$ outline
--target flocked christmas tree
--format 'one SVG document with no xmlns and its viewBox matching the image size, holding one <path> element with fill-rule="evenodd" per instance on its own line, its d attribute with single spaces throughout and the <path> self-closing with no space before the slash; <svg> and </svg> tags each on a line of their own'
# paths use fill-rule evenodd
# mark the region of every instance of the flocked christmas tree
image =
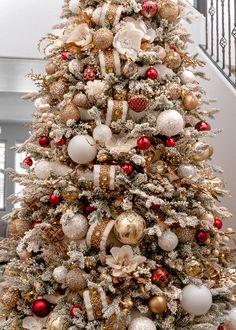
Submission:
<svg viewBox="0 0 236 330">
<path fill-rule="evenodd" d="M 13 200 L 21 203 L 21 209 L 14 209 L 9 216 L 10 238 L 1 242 L 1 261 L 6 263 L 4 269 L 5 287 L 1 294 L 2 330 L 25 329 L 71 330 L 82 329 L 124 330 L 185 329 L 199 330 L 236 329 L 236 273 L 233 267 L 233 253 L 227 245 L 233 238 L 232 229 L 222 232 L 222 221 L 231 215 L 225 208 L 218 205 L 218 199 L 227 193 L 217 171 L 208 161 L 214 152 L 207 138 L 216 134 L 207 121 L 207 117 L 213 117 L 214 111 L 206 108 L 203 90 L 197 80 L 203 75 L 199 69 L 203 63 L 186 52 L 189 35 L 180 23 L 184 10 L 185 1 L 163 0 L 149 1 L 123 0 L 65 0 L 62 16 L 64 22 L 55 28 L 64 30 L 60 35 L 48 34 L 45 56 L 48 61 L 45 75 L 31 75 L 40 88 L 39 92 L 24 97 L 34 101 L 37 109 L 31 128 L 31 137 L 18 149 L 29 154 L 22 164 L 28 174 L 10 173 L 14 180 L 24 186 L 23 192 Z"/>
</svg>

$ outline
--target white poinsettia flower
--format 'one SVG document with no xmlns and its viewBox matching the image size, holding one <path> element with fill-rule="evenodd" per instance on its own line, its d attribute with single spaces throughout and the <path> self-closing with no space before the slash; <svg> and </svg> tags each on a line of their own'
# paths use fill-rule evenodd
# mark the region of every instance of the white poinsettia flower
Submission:
<svg viewBox="0 0 236 330">
<path fill-rule="evenodd" d="M 148 29 L 146 25 L 142 19 L 135 20 L 134 18 L 130 17 L 129 16 L 126 20 L 126 22 L 134 24 L 136 28 L 137 29 L 143 32 L 143 39 L 148 41 L 153 42 L 156 36 L 156 33 L 154 29 Z"/>
<path fill-rule="evenodd" d="M 107 86 L 106 82 L 105 82 L 101 80 L 96 80 L 92 81 L 89 81 L 86 86 L 85 88 L 86 92 L 87 95 L 89 100 L 92 101 L 95 99 L 96 100 L 102 98 L 108 87 Z"/>
<path fill-rule="evenodd" d="M 112 275 L 115 277 L 124 277 L 131 273 L 135 271 L 138 266 L 146 261 L 146 257 L 145 257 L 138 255 L 134 255 L 132 249 L 129 245 L 125 245 L 120 248 L 114 246 L 111 250 L 111 255 L 107 256 L 106 259 L 106 264 L 112 268 Z"/>
<path fill-rule="evenodd" d="M 75 29 L 70 32 L 65 36 L 64 41 L 66 43 L 73 43 L 77 45 L 78 46 L 82 47 L 86 46 L 92 42 L 92 34 L 89 27 L 86 23 L 81 23 L 83 24 L 78 25 Z"/>
<path fill-rule="evenodd" d="M 125 137 L 121 138 L 117 135 L 114 135 L 114 133 L 112 139 L 107 142 L 106 145 L 107 149 L 111 152 L 109 153 L 117 153 L 119 154 L 124 153 L 128 153 L 131 149 L 135 147 L 137 142 L 136 139 L 131 139 L 127 140 Z"/>
</svg>

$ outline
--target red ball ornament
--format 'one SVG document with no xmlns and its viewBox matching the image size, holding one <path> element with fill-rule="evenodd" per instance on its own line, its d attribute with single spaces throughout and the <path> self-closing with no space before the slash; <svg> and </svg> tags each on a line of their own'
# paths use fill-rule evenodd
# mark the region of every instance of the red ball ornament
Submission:
<svg viewBox="0 0 236 330">
<path fill-rule="evenodd" d="M 68 53 L 67 52 L 63 52 L 61 57 L 63 61 L 69 60 L 68 59 Z"/>
<path fill-rule="evenodd" d="M 177 47 L 173 45 L 170 47 L 170 51 L 171 50 L 175 52 L 177 51 Z"/>
<path fill-rule="evenodd" d="M 128 175 L 131 175 L 133 173 L 134 169 L 133 165 L 129 163 L 126 163 L 121 166 L 121 167 L 124 172 Z"/>
<path fill-rule="evenodd" d="M 221 228 L 222 230 L 223 224 L 223 223 L 221 219 L 217 218 L 214 219 L 214 224 L 213 224 L 216 228 L 220 230 Z"/>
<path fill-rule="evenodd" d="M 152 80 L 154 80 L 158 78 L 158 73 L 156 69 L 152 67 L 150 68 L 146 71 L 146 77 Z"/>
<path fill-rule="evenodd" d="M 142 112 L 146 110 L 148 106 L 149 102 L 147 98 L 142 96 L 137 96 L 129 99 L 128 104 L 130 109 L 136 112 Z"/>
<path fill-rule="evenodd" d="M 144 17 L 149 18 L 154 17 L 156 15 L 158 7 L 157 8 L 157 3 L 153 1 L 145 1 L 142 3 L 142 7 L 141 12 Z"/>
<path fill-rule="evenodd" d="M 62 147 L 60 146 L 64 146 L 66 142 L 66 139 L 65 138 L 61 138 L 61 140 L 56 143 L 56 145 Z"/>
<path fill-rule="evenodd" d="M 165 144 L 167 147 L 174 147 L 176 143 L 175 139 L 170 137 L 166 139 Z"/>
<path fill-rule="evenodd" d="M 150 207 L 151 210 L 159 210 L 160 209 L 160 205 L 152 203 Z"/>
<path fill-rule="evenodd" d="M 54 205 L 58 205 L 60 203 L 60 199 L 57 195 L 53 194 L 50 196 L 50 203 Z"/>
<path fill-rule="evenodd" d="M 40 225 L 41 225 L 41 221 L 40 220 L 36 220 L 33 225 L 32 227 L 34 228 Z"/>
<path fill-rule="evenodd" d="M 84 208 L 84 212 L 86 215 L 90 215 L 93 211 L 94 213 L 94 207 L 91 205 L 86 205 Z"/>
<path fill-rule="evenodd" d="M 160 268 L 156 270 L 153 274 L 151 278 L 152 282 L 158 285 L 167 285 L 169 281 L 169 276 L 168 272 L 164 269 L 162 268 Z"/>
<path fill-rule="evenodd" d="M 195 129 L 199 131 L 210 131 L 211 129 L 211 128 L 210 124 L 204 121 L 200 121 L 200 122 L 196 124 Z"/>
<path fill-rule="evenodd" d="M 95 79 L 95 74 L 92 68 L 87 68 L 84 70 L 84 74 L 83 77 L 84 75 L 84 80 L 85 82 L 94 81 Z"/>
<path fill-rule="evenodd" d="M 151 145 L 151 141 L 149 137 L 142 136 L 144 137 L 140 137 L 137 142 L 137 146 L 139 149 L 144 151 L 149 149 Z"/>
<path fill-rule="evenodd" d="M 50 142 L 50 139 L 48 137 L 44 136 L 43 136 L 39 138 L 39 142 L 40 146 L 45 148 L 49 146 Z"/>
<path fill-rule="evenodd" d="M 202 230 L 198 230 L 195 235 L 195 239 L 197 240 L 198 244 L 205 244 L 209 237 L 208 233 L 206 231 Z"/>
<path fill-rule="evenodd" d="M 73 306 L 71 310 L 71 313 L 72 317 L 76 318 L 77 316 L 78 318 L 79 313 L 80 315 L 82 311 L 81 307 L 77 306 Z"/>
<path fill-rule="evenodd" d="M 33 161 L 30 157 L 26 157 L 23 161 L 24 164 L 30 167 L 33 165 Z"/>
<path fill-rule="evenodd" d="M 48 316 L 51 310 L 51 306 L 49 302 L 48 301 L 43 299 L 38 299 L 40 300 L 35 301 L 32 307 L 32 311 L 36 317 L 43 318 L 47 316 Z"/>
<path fill-rule="evenodd" d="M 226 330 L 224 324 L 223 323 L 219 325 L 218 330 Z"/>
</svg>

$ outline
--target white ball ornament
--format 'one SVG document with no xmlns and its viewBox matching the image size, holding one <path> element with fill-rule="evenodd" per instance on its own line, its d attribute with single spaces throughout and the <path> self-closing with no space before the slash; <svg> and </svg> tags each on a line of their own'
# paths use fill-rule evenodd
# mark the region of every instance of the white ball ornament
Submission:
<svg viewBox="0 0 236 330">
<path fill-rule="evenodd" d="M 232 330 L 236 330 L 236 308 L 233 309 L 229 312 L 228 317 L 226 323 L 227 329 Z"/>
<path fill-rule="evenodd" d="M 182 297 L 181 304 L 183 309 L 190 314 L 197 316 L 205 315 L 210 309 L 212 305 L 212 295 L 210 291 L 207 287 L 203 286 L 195 286 L 197 285 L 190 284 L 185 287 L 182 292 Z"/>
<path fill-rule="evenodd" d="M 34 172 L 35 170 L 35 175 L 40 179 L 44 180 L 49 178 L 51 170 L 52 170 L 50 162 L 42 160 L 43 161 L 38 162 L 35 166 Z"/>
<path fill-rule="evenodd" d="M 72 240 L 79 240 L 85 237 L 87 233 L 89 226 L 87 219 L 83 216 L 84 215 L 78 214 L 71 218 L 65 219 L 67 220 L 62 221 L 62 229 L 66 237 Z"/>
<path fill-rule="evenodd" d="M 63 266 L 58 266 L 60 267 L 56 267 L 53 271 L 53 276 L 56 281 L 56 282 L 60 283 L 64 283 L 66 279 L 67 273 L 68 273 L 66 268 Z"/>
<path fill-rule="evenodd" d="M 112 132 L 110 128 L 106 125 L 101 124 L 96 127 L 93 132 L 93 136 L 94 140 L 99 142 L 101 143 L 105 143 L 110 141 L 112 137 Z"/>
<path fill-rule="evenodd" d="M 132 320 L 129 326 L 128 330 L 156 330 L 156 327 L 153 321 L 150 319 L 146 317 L 140 316 L 142 317 L 137 317 Z"/>
<path fill-rule="evenodd" d="M 71 13 L 77 14 L 80 8 L 80 0 L 70 0 L 69 5 L 69 9 L 73 12 Z"/>
<path fill-rule="evenodd" d="M 185 70 L 181 73 L 180 78 L 182 83 L 185 84 L 189 84 L 193 83 L 196 79 L 195 75 L 193 74 L 194 73 L 188 70 Z"/>
<path fill-rule="evenodd" d="M 177 173 L 180 178 L 189 178 L 189 179 L 193 178 L 196 174 L 196 169 L 193 165 L 189 164 L 181 164 L 178 168 Z"/>
<path fill-rule="evenodd" d="M 158 244 L 161 249 L 165 251 L 170 252 L 172 251 L 177 247 L 178 243 L 178 238 L 176 234 L 170 230 L 167 230 L 163 232 L 162 236 L 158 238 Z"/>
<path fill-rule="evenodd" d="M 96 158 L 97 152 L 96 142 L 91 136 L 87 135 L 77 135 L 71 139 L 68 145 L 68 152 L 69 156 L 74 162 L 83 165 L 81 164 L 86 164 L 93 161 Z"/>
<path fill-rule="evenodd" d="M 183 130 L 184 126 L 184 121 L 182 116 L 178 111 L 174 110 L 167 110 L 165 111 L 164 111 L 158 116 L 157 121 L 157 128 L 162 136 L 163 135 L 170 137 L 179 134 Z"/>
</svg>

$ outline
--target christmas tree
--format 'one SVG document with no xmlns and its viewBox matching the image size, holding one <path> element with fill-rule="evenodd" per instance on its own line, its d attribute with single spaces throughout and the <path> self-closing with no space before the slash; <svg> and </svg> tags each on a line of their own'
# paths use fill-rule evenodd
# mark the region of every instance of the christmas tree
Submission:
<svg viewBox="0 0 236 330">
<path fill-rule="evenodd" d="M 190 56 L 186 50 L 190 37 L 180 23 L 184 15 L 185 1 L 163 0 L 103 0 L 65 0 L 62 14 L 63 22 L 54 28 L 64 32 L 50 35 L 43 39 L 45 58 L 48 62 L 44 75 L 30 74 L 39 88 L 38 93 L 29 94 L 24 97 L 35 102 L 36 109 L 31 127 L 31 136 L 18 150 L 28 154 L 22 165 L 27 173 L 21 175 L 10 170 L 9 175 L 24 187 L 22 193 L 15 197 L 14 202 L 20 202 L 21 207 L 13 209 L 8 216 L 10 237 L 1 242 L 1 261 L 3 265 L 4 287 L 1 293 L 1 329 L 58 330 L 94 329 L 113 330 L 175 330 L 199 330 L 236 329 L 236 274 L 233 264 L 234 252 L 227 246 L 233 239 L 233 229 L 222 231 L 223 221 L 232 215 L 217 202 L 221 197 L 227 194 L 218 169 L 209 162 L 214 150 L 207 140 L 219 131 L 211 129 L 208 119 L 214 117 L 214 110 L 205 107 L 204 92 L 197 79 L 204 76 L 201 68 L 204 64 L 195 56 Z"/>
</svg>

